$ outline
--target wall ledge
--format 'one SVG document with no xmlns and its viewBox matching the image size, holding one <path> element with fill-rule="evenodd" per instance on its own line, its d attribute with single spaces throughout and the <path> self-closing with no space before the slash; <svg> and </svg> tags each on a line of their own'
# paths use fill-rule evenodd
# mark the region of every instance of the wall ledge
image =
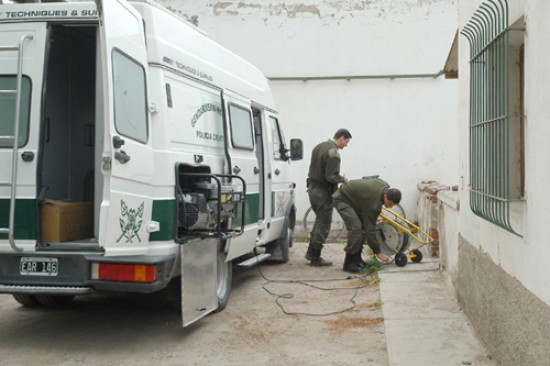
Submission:
<svg viewBox="0 0 550 366">
<path fill-rule="evenodd" d="M 437 198 L 443 203 L 457 211 L 459 211 L 460 207 L 460 201 L 458 193 L 458 191 L 451 191 L 448 190 L 444 191 L 439 191 L 437 194 Z"/>
</svg>

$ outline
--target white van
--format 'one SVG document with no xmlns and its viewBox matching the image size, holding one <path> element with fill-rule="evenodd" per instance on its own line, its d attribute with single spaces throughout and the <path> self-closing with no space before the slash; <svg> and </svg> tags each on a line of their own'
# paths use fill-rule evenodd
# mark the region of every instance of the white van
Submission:
<svg viewBox="0 0 550 366">
<path fill-rule="evenodd" d="M 152 1 L 105 0 L 12 4 L 0 5 L 0 224 L 0 293 L 9 293 L 23 305 L 61 306 L 77 296 L 101 291 L 150 293 L 162 290 L 182 307 L 184 326 L 226 306 L 231 288 L 232 264 L 251 265 L 266 259 L 287 262 L 295 223 L 294 188 L 290 160 L 302 159 L 302 141 L 294 138 L 288 150 L 267 80 L 258 69 L 211 40 L 195 27 Z"/>
</svg>

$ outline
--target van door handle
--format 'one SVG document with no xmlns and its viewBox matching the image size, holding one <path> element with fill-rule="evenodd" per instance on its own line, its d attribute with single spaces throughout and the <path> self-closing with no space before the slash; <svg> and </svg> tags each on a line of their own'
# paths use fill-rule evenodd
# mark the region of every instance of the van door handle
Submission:
<svg viewBox="0 0 550 366">
<path fill-rule="evenodd" d="M 279 169 L 275 169 L 274 173 L 276 173 L 274 174 L 278 176 L 281 172 Z"/>
<path fill-rule="evenodd" d="M 21 156 L 22 160 L 26 162 L 32 162 L 34 159 L 34 153 L 30 151 L 26 151 L 21 154 Z"/>
<path fill-rule="evenodd" d="M 255 175 L 256 175 L 260 173 L 260 169 L 258 167 L 254 167 L 253 171 Z"/>
<path fill-rule="evenodd" d="M 119 136 L 116 135 L 112 137 L 113 147 L 117 149 L 121 147 L 121 146 L 125 144 L 125 141 Z"/>
<path fill-rule="evenodd" d="M 123 164 L 127 163 L 130 159 L 131 157 L 125 153 L 126 152 L 122 150 L 119 152 L 115 152 L 115 159 L 117 160 L 122 164 Z"/>
<path fill-rule="evenodd" d="M 233 173 L 235 174 L 239 174 L 241 172 L 241 168 L 240 168 L 237 166 L 236 165 L 233 169 Z"/>
</svg>

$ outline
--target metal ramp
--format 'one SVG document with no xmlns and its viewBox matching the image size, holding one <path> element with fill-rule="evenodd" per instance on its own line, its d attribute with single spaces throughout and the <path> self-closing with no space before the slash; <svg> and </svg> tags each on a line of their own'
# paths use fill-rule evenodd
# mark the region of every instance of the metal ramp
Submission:
<svg viewBox="0 0 550 366">
<path fill-rule="evenodd" d="M 12 142 L 12 159 L 11 180 L 5 181 L 0 181 L 0 187 L 11 187 L 9 206 L 9 216 L 8 227 L 0 227 L 0 234 L 7 234 L 10 245 L 14 251 L 21 252 L 23 249 L 16 246 L 14 238 L 14 232 L 15 222 L 14 224 L 16 195 L 18 163 L 18 152 L 20 108 L 21 102 L 21 87 L 23 59 L 23 48 L 25 41 L 34 39 L 32 35 L 23 35 L 20 40 L 19 45 L 13 46 L 0 46 L 0 52 L 17 52 L 17 63 L 16 88 L 11 90 L 0 90 L 0 96 L 15 96 L 15 105 L 13 129 L 13 135 L 0 135 L 0 140 L 7 140 Z"/>
</svg>

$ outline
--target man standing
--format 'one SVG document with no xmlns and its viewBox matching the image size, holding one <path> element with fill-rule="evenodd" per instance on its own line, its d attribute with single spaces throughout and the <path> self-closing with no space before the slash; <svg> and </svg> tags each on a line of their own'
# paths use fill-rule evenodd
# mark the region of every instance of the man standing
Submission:
<svg viewBox="0 0 550 366">
<path fill-rule="evenodd" d="M 332 202 L 332 195 L 336 190 L 339 183 L 348 181 L 345 176 L 340 175 L 340 155 L 338 150 L 346 147 L 352 137 L 350 133 L 347 129 L 339 129 L 334 135 L 332 139 L 319 144 L 313 149 L 311 159 L 308 176 L 308 194 L 311 206 L 316 215 L 316 220 L 311 233 L 309 246 L 305 257 L 310 261 L 310 266 L 331 266 L 332 262 L 324 260 L 321 256 L 322 247 L 326 240 L 330 231 L 333 207 Z"/>
<path fill-rule="evenodd" d="M 399 203 L 401 199 L 401 193 L 398 189 L 392 188 L 382 179 L 374 178 L 353 179 L 342 185 L 334 195 L 334 206 L 344 221 L 348 231 L 347 244 L 345 248 L 346 255 L 343 267 L 344 272 L 359 273 L 366 264 L 361 257 L 363 246 L 365 239 L 379 261 L 383 263 L 389 263 L 390 259 L 385 253 L 381 252 L 379 241 L 375 233 L 377 219 L 381 212 L 383 204 L 388 209 Z"/>
</svg>

